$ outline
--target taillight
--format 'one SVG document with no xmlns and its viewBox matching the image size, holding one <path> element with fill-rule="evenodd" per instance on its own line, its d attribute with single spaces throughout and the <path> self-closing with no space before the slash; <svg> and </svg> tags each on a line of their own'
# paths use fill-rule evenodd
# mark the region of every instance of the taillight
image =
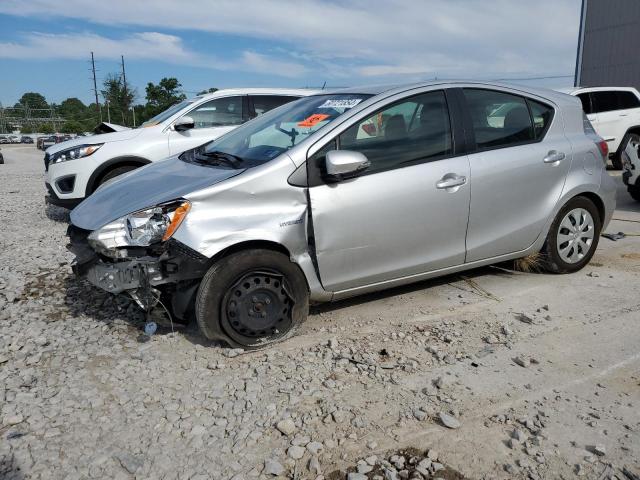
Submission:
<svg viewBox="0 0 640 480">
<path fill-rule="evenodd" d="M 596 143 L 598 147 L 603 158 L 604 163 L 606 164 L 607 162 L 609 151 L 607 142 L 604 140 L 602 140 Z"/>
</svg>

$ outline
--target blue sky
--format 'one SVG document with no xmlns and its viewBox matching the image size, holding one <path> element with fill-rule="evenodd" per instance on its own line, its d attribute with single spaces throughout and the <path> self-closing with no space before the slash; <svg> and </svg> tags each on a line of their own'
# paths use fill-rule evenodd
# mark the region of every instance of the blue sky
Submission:
<svg viewBox="0 0 640 480">
<path fill-rule="evenodd" d="M 55 103 L 73 95 L 88 103 L 91 99 L 90 51 L 95 51 L 99 83 L 107 74 L 120 71 L 119 57 L 124 54 L 128 81 L 138 90 L 138 101 L 143 101 L 146 82 L 158 82 L 164 75 L 177 77 L 188 95 L 209 87 L 262 86 L 347 86 L 361 84 L 407 82 L 431 78 L 517 79 L 548 76 L 563 77 L 525 82 L 547 86 L 570 86 L 574 69 L 581 0 L 383 0 L 240 0 L 170 0 L 113 0 L 93 3 L 85 0 L 1 0 L 0 5 L 0 102 L 10 106 L 26 91 L 38 91 Z"/>
</svg>

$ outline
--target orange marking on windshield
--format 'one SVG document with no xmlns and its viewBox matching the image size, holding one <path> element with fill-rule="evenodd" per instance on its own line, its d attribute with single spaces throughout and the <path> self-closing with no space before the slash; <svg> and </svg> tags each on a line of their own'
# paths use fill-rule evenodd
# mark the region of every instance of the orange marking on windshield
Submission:
<svg viewBox="0 0 640 480">
<path fill-rule="evenodd" d="M 298 123 L 298 126 L 303 127 L 312 127 L 317 124 L 330 117 L 330 115 L 324 114 L 313 114 L 302 121 Z"/>
</svg>

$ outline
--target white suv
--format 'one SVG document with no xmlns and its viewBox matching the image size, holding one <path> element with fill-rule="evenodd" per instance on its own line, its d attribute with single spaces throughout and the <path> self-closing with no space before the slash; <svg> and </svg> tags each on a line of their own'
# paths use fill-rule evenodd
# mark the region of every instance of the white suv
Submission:
<svg viewBox="0 0 640 480">
<path fill-rule="evenodd" d="M 622 153 L 630 140 L 640 141 L 640 94 L 635 88 L 621 87 L 597 87 L 579 88 L 565 89 L 564 92 L 576 96 L 581 100 L 584 111 L 599 135 L 604 138 L 607 143 L 614 168 L 623 169 Z"/>
<path fill-rule="evenodd" d="M 215 139 L 260 114 L 301 97 L 313 94 L 318 91 L 303 89 L 275 89 L 253 88 L 249 89 L 228 89 L 182 101 L 135 128 L 87 137 L 81 137 L 54 145 L 47 149 L 44 157 L 45 169 L 45 184 L 48 192 L 46 202 L 71 209 L 94 192 L 99 186 L 123 174 L 152 162 L 162 160 Z"/>
</svg>

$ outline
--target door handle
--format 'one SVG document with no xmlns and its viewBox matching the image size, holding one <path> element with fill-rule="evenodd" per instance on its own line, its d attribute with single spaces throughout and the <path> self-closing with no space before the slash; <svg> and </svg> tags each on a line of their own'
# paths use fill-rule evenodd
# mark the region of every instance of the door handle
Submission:
<svg viewBox="0 0 640 480">
<path fill-rule="evenodd" d="M 554 150 L 552 150 L 548 152 L 548 154 L 544 157 L 543 161 L 544 163 L 551 164 L 557 163 L 565 159 L 565 155 L 563 152 L 559 152 Z"/>
<path fill-rule="evenodd" d="M 467 180 L 465 176 L 459 176 L 455 174 L 447 174 L 441 178 L 436 184 L 436 189 L 444 189 L 456 187 L 461 186 L 465 184 Z"/>
</svg>

